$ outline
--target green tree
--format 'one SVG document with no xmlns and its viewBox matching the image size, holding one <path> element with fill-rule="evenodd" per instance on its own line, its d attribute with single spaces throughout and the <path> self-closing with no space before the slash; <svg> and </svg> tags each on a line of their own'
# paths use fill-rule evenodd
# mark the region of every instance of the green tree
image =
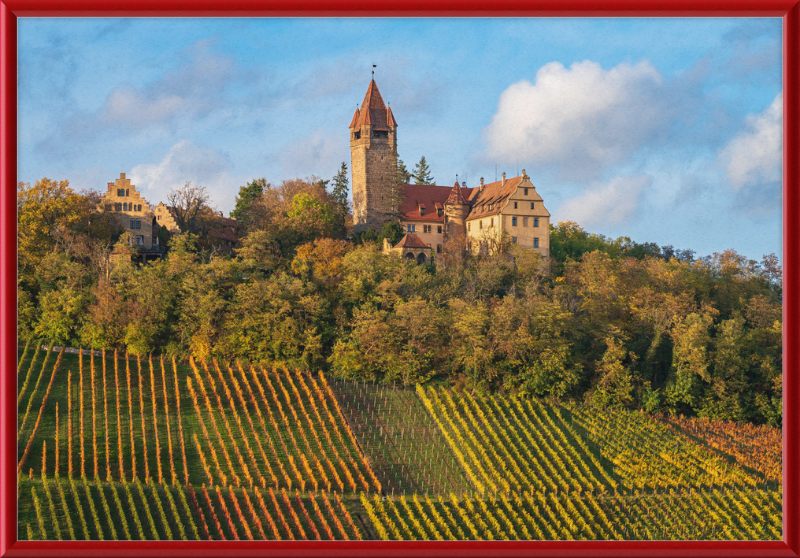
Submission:
<svg viewBox="0 0 800 558">
<path fill-rule="evenodd" d="M 339 231 L 339 235 L 343 237 L 346 233 L 345 228 L 346 218 L 350 211 L 349 198 L 349 182 L 347 164 L 343 161 L 339 170 L 336 175 L 332 180 L 332 201 L 334 208 L 334 212 L 336 219 L 335 226 Z"/>
<path fill-rule="evenodd" d="M 253 215 L 254 205 L 262 195 L 265 189 L 269 187 L 265 177 L 253 180 L 244 186 L 240 187 L 239 193 L 236 198 L 236 205 L 234 209 L 231 213 L 231 217 L 238 220 L 242 228 L 246 230 L 253 220 Z"/>
<path fill-rule="evenodd" d="M 412 177 L 411 173 L 408 170 L 405 164 L 402 160 L 398 158 L 397 160 L 398 178 L 398 183 L 405 184 L 409 183 Z"/>
<path fill-rule="evenodd" d="M 424 156 L 423 155 L 418 163 L 417 163 L 411 176 L 414 180 L 416 184 L 435 184 L 435 179 L 433 178 L 429 167 Z"/>
</svg>

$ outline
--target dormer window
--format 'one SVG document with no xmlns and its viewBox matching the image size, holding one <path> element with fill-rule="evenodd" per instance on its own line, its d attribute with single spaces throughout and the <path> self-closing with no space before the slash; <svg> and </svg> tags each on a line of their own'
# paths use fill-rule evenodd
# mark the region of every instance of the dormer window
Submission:
<svg viewBox="0 0 800 558">
<path fill-rule="evenodd" d="M 424 216 L 425 214 L 425 207 L 423 206 L 419 206 L 420 216 Z"/>
<path fill-rule="evenodd" d="M 443 212 L 441 208 L 437 208 L 437 216 L 440 217 L 441 217 Z"/>
</svg>

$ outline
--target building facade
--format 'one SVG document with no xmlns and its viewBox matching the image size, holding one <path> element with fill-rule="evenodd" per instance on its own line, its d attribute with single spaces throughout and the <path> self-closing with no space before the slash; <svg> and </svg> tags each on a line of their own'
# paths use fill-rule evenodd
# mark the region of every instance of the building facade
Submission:
<svg viewBox="0 0 800 558">
<path fill-rule="evenodd" d="M 413 244 L 422 243 L 430 247 L 432 254 L 441 254 L 446 248 L 488 253 L 496 251 L 504 241 L 537 251 L 544 259 L 549 258 L 549 234 L 550 214 L 524 168 L 520 176 L 508 179 L 503 172 L 501 180 L 486 184 L 481 177 L 479 187 L 470 188 L 464 183 L 447 186 L 420 184 L 400 184 L 397 179 L 397 124 L 391 111 L 384 103 L 376 84 L 372 79 L 360 108 L 356 110 L 350 125 L 354 231 L 360 232 L 370 228 L 379 230 L 386 221 L 398 220 L 406 233 L 415 237 Z M 386 250 L 401 253 L 404 241 Z"/>
<path fill-rule="evenodd" d="M 158 247 L 158 226 L 153 208 L 136 189 L 135 185 L 127 178 L 125 173 L 121 173 L 119 178 L 112 182 L 108 182 L 107 190 L 104 194 L 104 201 L 105 211 L 111 212 L 120 227 L 126 232 L 130 233 L 134 240 L 134 245 L 141 250 L 148 250 Z"/>
</svg>

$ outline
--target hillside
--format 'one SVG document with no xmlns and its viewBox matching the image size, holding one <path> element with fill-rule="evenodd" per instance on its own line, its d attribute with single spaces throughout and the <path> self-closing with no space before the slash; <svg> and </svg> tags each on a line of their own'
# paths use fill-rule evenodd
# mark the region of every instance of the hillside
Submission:
<svg viewBox="0 0 800 558">
<path fill-rule="evenodd" d="M 189 366 L 152 359 L 124 358 L 119 354 L 78 355 L 30 349 L 19 355 L 19 522 L 21 539 L 350 539 L 706 539 L 779 539 L 781 532 L 781 491 L 771 474 L 710 449 L 715 443 L 635 411 L 606 410 L 580 405 L 567 406 L 511 396 L 479 396 L 433 387 L 402 390 L 275 369 L 191 359 Z M 772 456 L 780 439 L 745 427 L 730 431 L 742 448 L 750 442 Z"/>
</svg>

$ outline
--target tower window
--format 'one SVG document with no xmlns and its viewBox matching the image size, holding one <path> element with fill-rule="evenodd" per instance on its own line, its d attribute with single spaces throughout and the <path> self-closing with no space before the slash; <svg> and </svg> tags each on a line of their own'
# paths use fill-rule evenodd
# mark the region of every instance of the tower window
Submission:
<svg viewBox="0 0 800 558">
<path fill-rule="evenodd" d="M 533 245 L 536 249 L 537 248 L 539 247 L 539 238 L 534 238 L 534 241 Z"/>
<path fill-rule="evenodd" d="M 517 217 L 515 216 L 513 217 L 512 218 L 512 226 L 517 226 Z"/>
<path fill-rule="evenodd" d="M 356 140 L 360 139 L 361 135 L 359 130 L 358 132 L 354 132 L 354 139 Z"/>
<path fill-rule="evenodd" d="M 533 226 L 535 227 L 539 227 L 539 218 L 537 217 L 535 217 Z"/>
</svg>

